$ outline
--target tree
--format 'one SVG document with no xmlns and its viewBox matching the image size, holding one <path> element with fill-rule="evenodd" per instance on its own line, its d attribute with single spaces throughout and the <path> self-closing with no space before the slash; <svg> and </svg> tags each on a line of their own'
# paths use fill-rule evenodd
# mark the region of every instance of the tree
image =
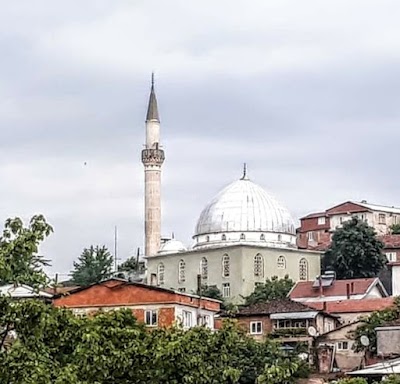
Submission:
<svg viewBox="0 0 400 384">
<path fill-rule="evenodd" d="M 400 234 L 400 224 L 392 224 L 394 225 L 390 226 L 390 230 L 391 234 Z"/>
<path fill-rule="evenodd" d="M 23 221 L 19 218 L 10 218 L 6 220 L 2 236 L 0 238 L 0 284 L 14 283 L 15 284 L 25 284 L 37 287 L 45 285 L 49 280 L 42 268 L 51 264 L 41 256 L 37 254 L 39 245 L 42 241 L 52 233 L 53 229 L 46 221 L 43 215 L 35 215 L 30 220 L 28 226 L 24 226 Z"/>
<path fill-rule="evenodd" d="M 268 372 L 279 371 L 282 365 L 284 378 L 288 368 L 296 376 L 295 366 L 299 365 L 298 359 L 292 355 L 290 367 L 285 361 L 285 357 L 278 345 L 268 340 L 264 342 L 257 342 L 244 334 L 230 320 L 216 333 L 204 326 L 184 330 L 180 326 L 167 329 L 158 329 L 148 332 L 142 324 L 138 323 L 130 310 L 99 312 L 93 316 L 76 317 L 69 310 L 52 307 L 35 300 L 17 302 L 12 305 L 9 299 L 0 297 L 0 320 L 6 329 L 15 331 L 18 336 L 16 340 L 5 349 L 0 347 L 0 383 L 21 384 L 85 384 L 89 383 L 106 384 L 146 383 L 150 384 L 167 383 L 194 383 L 198 384 L 227 383 L 254 384 L 268 366 Z"/>
<path fill-rule="evenodd" d="M 294 281 L 290 279 L 288 275 L 283 278 L 279 279 L 277 276 L 273 276 L 271 279 L 267 279 L 265 283 L 257 285 L 254 290 L 249 296 L 245 297 L 245 306 L 247 306 L 262 302 L 267 302 L 273 300 L 283 299 L 286 298 L 291 289 L 294 285 Z"/>
<path fill-rule="evenodd" d="M 130 257 L 121 264 L 118 267 L 118 272 L 126 272 L 129 274 L 144 272 L 145 268 L 145 263 L 142 261 L 138 261 L 138 257 Z"/>
<path fill-rule="evenodd" d="M 113 257 L 105 246 L 100 247 L 98 246 L 94 247 L 92 246 L 89 248 L 85 248 L 82 253 L 77 262 L 74 262 L 74 269 L 72 273 L 72 280 L 79 285 L 88 285 L 99 282 L 110 277 L 112 273 Z"/>
<path fill-rule="evenodd" d="M 338 228 L 333 235 L 331 244 L 327 251 L 325 252 L 323 262 L 325 269 L 332 269 L 336 271 L 336 275 L 338 279 L 344 279 L 374 277 L 384 268 L 387 261 L 386 257 L 381 253 L 384 245 L 381 241 L 377 239 L 375 230 L 365 222 L 355 217 L 350 220 L 345 222 L 342 228 Z"/>
<path fill-rule="evenodd" d="M 201 290 L 201 294 L 202 296 L 218 300 L 223 301 L 224 301 L 224 299 L 221 292 L 216 285 L 206 286 L 208 285 L 202 285 Z"/>
</svg>

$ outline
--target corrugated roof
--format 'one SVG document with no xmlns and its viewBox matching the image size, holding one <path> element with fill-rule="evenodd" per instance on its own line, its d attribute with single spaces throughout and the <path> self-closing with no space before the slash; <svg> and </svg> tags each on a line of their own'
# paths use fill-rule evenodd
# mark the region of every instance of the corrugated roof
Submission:
<svg viewBox="0 0 400 384">
<path fill-rule="evenodd" d="M 311 312 L 315 310 L 299 302 L 293 301 L 289 299 L 283 299 L 281 300 L 276 300 L 268 302 L 259 303 L 246 307 L 240 309 L 236 316 L 244 316 L 255 315 L 280 313 L 301 312 Z"/>
</svg>

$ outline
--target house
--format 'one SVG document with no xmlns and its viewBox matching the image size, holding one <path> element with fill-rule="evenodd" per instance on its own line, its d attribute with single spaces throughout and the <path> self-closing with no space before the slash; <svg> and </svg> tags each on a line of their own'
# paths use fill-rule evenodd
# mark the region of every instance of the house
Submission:
<svg viewBox="0 0 400 384">
<path fill-rule="evenodd" d="M 321 276 L 320 276 L 314 281 L 302 281 L 295 284 L 295 285 L 289 293 L 289 296 L 292 300 L 304 303 L 313 302 L 318 302 L 341 301 L 351 299 L 356 300 L 387 297 L 388 293 L 379 279 L 380 278 L 368 278 L 341 280 L 336 280 L 333 273 L 327 273 Z"/>
<path fill-rule="evenodd" d="M 387 257 L 389 262 L 400 260 L 400 235 L 394 235 L 390 234 L 390 227 L 394 224 L 400 224 L 400 208 L 391 207 L 367 203 L 366 201 L 359 202 L 347 201 L 326 210 L 322 212 L 312 213 L 300 219 L 300 226 L 297 230 L 297 244 L 299 248 L 321 251 L 325 251 L 330 246 L 332 233 L 338 228 L 342 226 L 344 222 L 355 216 L 364 221 L 374 228 L 379 238 L 385 245 L 384 252 Z"/>
<path fill-rule="evenodd" d="M 384 377 L 391 375 L 400 375 L 400 358 L 395 358 L 397 359 L 388 360 L 370 365 L 364 367 L 363 369 L 350 372 L 346 374 L 356 377 L 364 377 L 373 380 L 379 380 Z"/>
<path fill-rule="evenodd" d="M 350 371 L 359 368 L 363 362 L 364 357 L 364 353 L 360 352 L 355 352 L 353 348 L 354 341 L 350 333 L 354 332 L 361 323 L 360 320 L 352 323 L 343 325 L 335 329 L 318 336 L 315 341 L 315 345 L 317 357 L 317 364 L 318 372 L 326 374 L 337 370 L 344 372 Z"/>
<path fill-rule="evenodd" d="M 268 335 L 275 337 L 280 341 L 290 345 L 294 343 L 303 342 L 307 343 L 311 346 L 312 336 L 329 331 L 337 327 L 338 322 L 336 317 L 319 310 L 313 309 L 301 303 L 286 299 L 260 303 L 245 307 L 240 308 L 238 312 L 234 316 L 237 320 L 240 327 L 252 337 L 258 340 L 262 340 Z"/>
<path fill-rule="evenodd" d="M 0 286 L 0 296 L 6 296 L 16 300 L 25 299 L 39 299 L 45 301 L 50 301 L 53 296 L 52 294 L 41 290 L 34 289 L 33 287 L 23 284 L 18 285 L 10 284 Z"/>
<path fill-rule="evenodd" d="M 101 310 L 105 311 L 124 308 L 131 309 L 137 319 L 150 327 L 169 327 L 176 323 L 182 324 L 186 329 L 196 325 L 205 325 L 214 330 L 215 315 L 220 311 L 220 301 L 189 294 L 136 282 L 131 282 L 121 279 L 113 278 L 102 282 L 85 287 L 81 287 L 71 291 L 64 296 L 60 295 L 54 298 L 53 304 L 58 307 L 71 308 L 75 314 L 89 314 Z"/>
<path fill-rule="evenodd" d="M 352 323 L 368 316 L 374 312 L 386 309 L 394 305 L 394 297 L 385 297 L 383 298 L 377 298 L 358 300 L 349 299 L 351 300 L 332 301 L 324 302 L 316 301 L 318 302 L 307 302 L 307 306 L 308 306 L 317 310 L 322 310 L 333 315 L 337 315 L 342 324 L 347 324 Z"/>
</svg>

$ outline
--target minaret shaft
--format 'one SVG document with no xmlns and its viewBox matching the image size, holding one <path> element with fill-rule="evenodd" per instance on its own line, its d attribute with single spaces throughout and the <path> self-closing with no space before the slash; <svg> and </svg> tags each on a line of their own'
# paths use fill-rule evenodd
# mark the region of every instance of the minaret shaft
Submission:
<svg viewBox="0 0 400 384">
<path fill-rule="evenodd" d="M 160 122 L 158 112 L 157 102 L 154 89 L 154 82 L 152 78 L 152 84 L 146 120 L 146 145 L 142 152 L 142 162 L 144 166 L 145 176 L 145 256 L 152 256 L 156 254 L 160 248 L 161 238 L 161 168 L 164 161 L 164 152 L 160 147 Z"/>
</svg>

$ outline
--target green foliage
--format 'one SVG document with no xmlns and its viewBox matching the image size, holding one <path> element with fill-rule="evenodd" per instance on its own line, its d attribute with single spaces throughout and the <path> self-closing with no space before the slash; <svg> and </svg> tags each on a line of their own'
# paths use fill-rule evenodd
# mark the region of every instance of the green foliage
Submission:
<svg viewBox="0 0 400 384">
<path fill-rule="evenodd" d="M 295 373 L 299 367 L 299 363 L 290 359 L 280 359 L 272 363 L 266 364 L 263 373 L 259 377 L 256 384 L 284 384 L 291 383 L 295 382 Z"/>
<path fill-rule="evenodd" d="M 347 378 L 341 379 L 335 382 L 337 384 L 368 384 L 368 382 L 366 379 L 358 377 L 353 377 L 355 378 Z"/>
<path fill-rule="evenodd" d="M 89 248 L 85 248 L 82 253 L 77 262 L 74 262 L 74 269 L 72 273 L 72 279 L 75 284 L 84 286 L 99 282 L 110 277 L 112 273 L 113 258 L 112 256 L 105 246 L 100 247 L 98 246 L 94 247 L 92 246 Z"/>
<path fill-rule="evenodd" d="M 29 224 L 26 228 L 20 218 L 8 219 L 6 220 L 2 236 L 0 238 L 0 284 L 12 283 L 19 284 L 25 284 L 37 287 L 44 285 L 48 282 L 48 278 L 43 271 L 43 267 L 49 265 L 49 262 L 39 255 L 37 255 L 39 245 L 53 230 L 42 215 L 35 215 L 30 220 Z"/>
<path fill-rule="evenodd" d="M 390 230 L 391 234 L 400 234 L 400 224 L 394 224 L 390 226 Z"/>
<path fill-rule="evenodd" d="M 355 349 L 357 352 L 366 351 L 370 352 L 372 354 L 376 354 L 377 350 L 376 351 L 377 346 L 376 333 L 375 328 L 383 325 L 384 323 L 398 319 L 400 316 L 400 298 L 395 298 L 395 306 L 379 311 L 373 312 L 370 316 L 363 320 L 363 322 L 354 332 L 352 336 L 355 340 Z M 362 335 L 368 336 L 370 342 L 368 347 L 363 346 L 360 341 Z"/>
<path fill-rule="evenodd" d="M 253 305 L 253 304 L 286 298 L 289 292 L 294 285 L 294 281 L 290 279 L 288 275 L 283 278 L 279 279 L 277 276 L 273 276 L 271 279 L 267 279 L 264 284 L 260 284 L 256 286 L 254 292 L 245 298 L 245 306 Z"/>
<path fill-rule="evenodd" d="M 393 374 L 393 375 L 388 376 L 384 381 L 385 384 L 400 384 L 400 375 Z"/>
<path fill-rule="evenodd" d="M 331 269 L 335 270 L 338 279 L 347 279 L 356 278 L 375 277 L 384 268 L 387 261 L 386 257 L 382 253 L 383 243 L 377 239 L 375 230 L 365 222 L 355 217 L 350 220 L 345 222 L 342 228 L 339 228 L 334 232 L 331 245 L 325 253 L 323 260 L 325 269 Z"/>
<path fill-rule="evenodd" d="M 140 272 L 144 272 L 145 268 L 145 263 L 140 261 L 138 262 L 136 257 L 130 257 L 121 264 L 118 267 L 118 272 L 127 272 L 128 274 L 132 274 Z"/>
<path fill-rule="evenodd" d="M 226 322 L 220 331 L 214 332 L 205 327 L 196 327 L 186 331 L 178 327 L 147 331 L 143 325 L 138 323 L 129 310 L 112 311 L 104 313 L 100 312 L 92 317 L 77 317 L 67 310 L 52 307 L 35 300 L 10 303 L 8 298 L 0 298 L 0 319 L 5 331 L 15 330 L 18 336 L 16 340 L 5 349 L 0 347 L 0 383 L 17 384 L 86 384 L 169 383 L 173 384 L 188 383 L 204 384 L 213 383 L 230 383 L 253 384 L 260 375 L 259 383 L 265 383 L 265 377 L 276 378 L 276 383 L 278 377 L 285 380 L 289 371 L 294 377 L 300 364 L 294 357 L 290 364 L 276 344 L 270 341 L 258 343 L 245 335 L 231 322 Z"/>
<path fill-rule="evenodd" d="M 238 307 L 228 301 L 223 297 L 221 292 L 216 285 L 206 286 L 208 285 L 202 285 L 201 290 L 201 295 L 205 297 L 207 297 L 221 301 L 221 309 L 231 313 L 236 312 L 237 308 Z M 192 292 L 196 294 L 198 293 L 196 292 Z"/>
</svg>

